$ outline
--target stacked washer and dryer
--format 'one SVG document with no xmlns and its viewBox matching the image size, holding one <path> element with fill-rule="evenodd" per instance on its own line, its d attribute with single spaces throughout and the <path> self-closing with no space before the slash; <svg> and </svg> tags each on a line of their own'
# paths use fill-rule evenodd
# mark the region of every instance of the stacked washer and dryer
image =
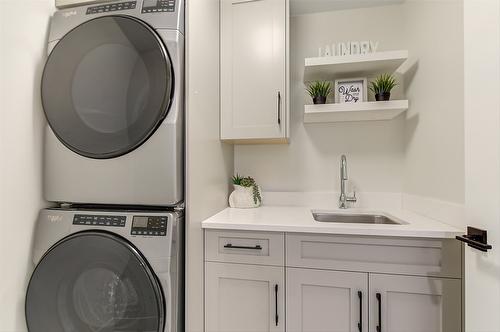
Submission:
<svg viewBox="0 0 500 332">
<path fill-rule="evenodd" d="M 48 125 L 45 138 L 44 189 L 46 200 L 56 203 L 58 207 L 41 211 L 36 227 L 33 254 L 35 268 L 30 280 L 26 297 L 26 320 L 29 332 L 105 332 L 128 331 L 182 332 L 184 328 L 184 214 L 183 210 L 184 166 L 184 0 L 126 0 L 79 6 L 57 11 L 51 19 L 48 44 L 48 55 L 42 79 L 42 102 Z"/>
</svg>

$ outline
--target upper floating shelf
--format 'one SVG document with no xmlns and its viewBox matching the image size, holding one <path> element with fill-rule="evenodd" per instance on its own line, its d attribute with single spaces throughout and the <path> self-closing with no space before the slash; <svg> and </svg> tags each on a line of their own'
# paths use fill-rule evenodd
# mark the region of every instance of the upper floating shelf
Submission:
<svg viewBox="0 0 500 332">
<path fill-rule="evenodd" d="M 305 58 L 304 78 L 304 82 L 320 80 L 331 80 L 339 78 L 360 77 L 371 77 L 383 73 L 394 73 L 408 58 L 408 50 L 399 50 L 397 51 L 388 51 L 371 53 L 360 55 L 321 57 L 309 58 Z"/>
</svg>

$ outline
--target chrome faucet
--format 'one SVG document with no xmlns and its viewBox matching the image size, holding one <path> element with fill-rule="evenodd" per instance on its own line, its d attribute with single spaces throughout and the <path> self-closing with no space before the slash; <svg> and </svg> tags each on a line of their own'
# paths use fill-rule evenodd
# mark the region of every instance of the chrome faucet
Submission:
<svg viewBox="0 0 500 332">
<path fill-rule="evenodd" d="M 342 209 L 347 209 L 348 207 L 348 203 L 353 203 L 357 202 L 356 194 L 355 190 L 352 197 L 348 196 L 346 193 L 346 181 L 348 180 L 347 169 L 347 159 L 345 155 L 342 155 L 341 159 L 340 172 L 341 192 L 339 200 L 339 208 Z"/>
</svg>

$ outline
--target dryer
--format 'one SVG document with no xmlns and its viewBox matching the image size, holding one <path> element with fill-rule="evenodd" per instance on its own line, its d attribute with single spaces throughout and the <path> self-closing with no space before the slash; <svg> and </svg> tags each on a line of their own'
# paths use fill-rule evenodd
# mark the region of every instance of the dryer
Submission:
<svg viewBox="0 0 500 332">
<path fill-rule="evenodd" d="M 57 11 L 52 18 L 49 32 L 48 55 L 43 73 L 41 91 L 42 103 L 48 124 L 45 135 L 44 168 L 44 190 L 46 199 L 53 202 L 82 204 L 175 206 L 183 201 L 184 167 L 184 0 L 126 0 L 71 8 Z"/>
<path fill-rule="evenodd" d="M 184 226 L 182 213 L 155 211 L 134 211 L 47 209 L 40 212 L 34 239 L 33 260 L 35 268 L 28 285 L 25 304 L 26 320 L 29 332 L 39 332 L 58 331 L 62 332 L 129 331 L 184 332 L 183 270 L 183 233 Z"/>
</svg>

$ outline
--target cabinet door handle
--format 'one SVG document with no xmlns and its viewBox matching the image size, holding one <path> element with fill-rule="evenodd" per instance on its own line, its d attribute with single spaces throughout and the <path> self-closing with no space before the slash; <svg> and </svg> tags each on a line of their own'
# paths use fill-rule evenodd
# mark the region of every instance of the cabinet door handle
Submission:
<svg viewBox="0 0 500 332">
<path fill-rule="evenodd" d="M 274 288 L 275 292 L 275 325 L 278 326 L 279 322 L 278 305 L 278 284 L 276 284 Z"/>
<path fill-rule="evenodd" d="M 253 250 L 262 250 L 262 247 L 259 245 L 253 246 L 255 247 L 247 246 L 236 246 L 229 243 L 229 244 L 224 245 L 224 248 L 229 249 L 236 249 Z"/>
<path fill-rule="evenodd" d="M 359 305 L 359 317 L 358 328 L 359 332 L 362 332 L 363 317 L 362 310 L 362 292 L 360 291 L 358 291 Z"/>
<path fill-rule="evenodd" d="M 382 303 L 381 297 L 381 293 L 376 293 L 376 297 L 378 304 L 378 324 L 376 328 L 376 331 L 378 332 L 382 332 L 382 308 L 381 301 Z"/>
<path fill-rule="evenodd" d="M 281 123 L 281 93 L 282 92 L 278 91 L 277 96 L 278 102 L 277 113 L 277 117 L 278 125 L 282 124 Z"/>
</svg>

